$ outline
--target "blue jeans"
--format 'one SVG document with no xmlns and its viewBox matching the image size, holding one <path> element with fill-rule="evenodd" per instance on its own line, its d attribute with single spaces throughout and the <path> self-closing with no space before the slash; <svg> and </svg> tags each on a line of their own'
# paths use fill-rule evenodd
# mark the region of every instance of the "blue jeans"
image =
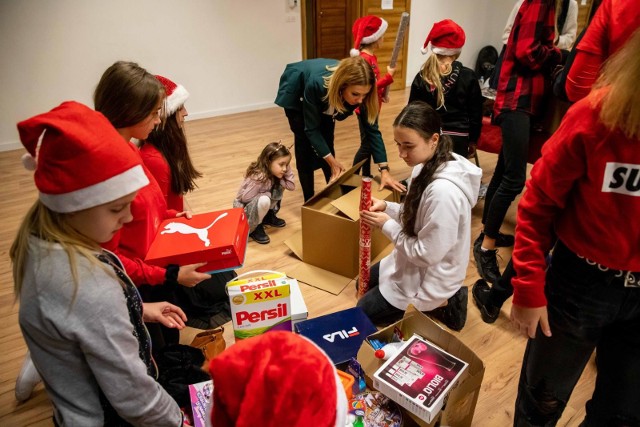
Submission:
<svg viewBox="0 0 640 427">
<path fill-rule="evenodd" d="M 640 288 L 624 288 L 624 278 L 615 277 L 615 272 L 610 271 L 604 272 L 580 259 L 562 243 L 558 242 L 553 253 L 551 264 L 547 272 L 545 290 L 548 302 L 547 307 L 552 337 L 546 337 L 538 330 L 535 338 L 528 341 L 521 371 L 513 426 L 555 426 L 562 413 L 577 382 L 592 354 L 596 350 L 597 375 L 594 393 L 586 405 L 586 418 L 581 426 L 640 426 Z"/>
<path fill-rule="evenodd" d="M 501 113 L 498 119 L 502 134 L 502 146 L 492 178 L 487 189 L 484 205 L 482 221 L 485 235 L 493 239 L 497 238 L 501 225 L 512 202 L 520 193 L 524 187 L 525 182 L 530 138 L 531 118 L 528 114 L 516 111 Z"/>
</svg>

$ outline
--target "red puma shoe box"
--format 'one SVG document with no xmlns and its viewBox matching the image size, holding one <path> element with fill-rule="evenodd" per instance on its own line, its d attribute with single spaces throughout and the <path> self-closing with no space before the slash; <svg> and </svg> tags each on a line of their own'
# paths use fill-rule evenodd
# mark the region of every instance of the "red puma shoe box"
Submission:
<svg viewBox="0 0 640 427">
<path fill-rule="evenodd" d="M 193 215 L 192 219 L 176 218 L 166 220 L 160 224 L 157 234 L 147 254 L 145 261 L 150 264 L 164 267 L 169 264 L 186 265 L 203 262 L 207 262 L 206 266 L 200 267 L 198 271 L 210 273 L 233 269 L 241 267 L 244 262 L 246 248 L 249 231 L 249 227 L 244 209 L 240 208 Z"/>
</svg>

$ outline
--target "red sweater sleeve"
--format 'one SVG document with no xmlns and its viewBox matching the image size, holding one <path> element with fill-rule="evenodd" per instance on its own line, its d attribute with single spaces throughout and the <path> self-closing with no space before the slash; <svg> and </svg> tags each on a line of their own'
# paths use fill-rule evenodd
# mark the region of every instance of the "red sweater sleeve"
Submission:
<svg viewBox="0 0 640 427">
<path fill-rule="evenodd" d="M 576 181 L 584 176 L 586 169 L 586 157 L 581 134 L 589 131 L 584 124 L 585 118 L 590 116 L 587 112 L 589 99 L 585 99 L 568 110 L 560 126 L 543 147 L 542 156 L 533 167 L 531 177 L 526 186 L 527 190 L 518 204 L 516 236 L 512 257 L 517 276 L 513 279 L 514 295 L 513 304 L 525 307 L 539 307 L 547 305 L 544 290 L 545 283 L 546 257 L 555 240 L 554 223 L 557 216 L 565 207 L 567 199 Z"/>
<path fill-rule="evenodd" d="M 568 73 L 565 88 L 568 99 L 574 103 L 588 95 L 599 74 L 600 68 L 606 58 L 602 55 L 578 50 L 573 63 Z"/>
<path fill-rule="evenodd" d="M 115 253 L 120 259 L 127 274 L 136 286 L 140 286 L 144 284 L 157 285 L 163 284 L 165 280 L 166 269 L 162 267 L 154 266 L 147 264 L 141 259 L 136 257 L 130 256 L 123 252 L 119 246 L 121 233 L 119 230 L 111 240 L 101 246 Z"/>
</svg>

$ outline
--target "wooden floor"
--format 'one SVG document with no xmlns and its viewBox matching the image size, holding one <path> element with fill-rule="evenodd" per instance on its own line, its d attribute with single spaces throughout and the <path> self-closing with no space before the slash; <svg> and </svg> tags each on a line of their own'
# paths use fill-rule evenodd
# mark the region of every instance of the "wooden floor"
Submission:
<svg viewBox="0 0 640 427">
<path fill-rule="evenodd" d="M 8 251 L 22 217 L 36 197 L 31 173 L 24 170 L 20 161 L 22 150 L 0 153 L 0 180 L 2 184 L 0 204 L 0 325 L 0 408 L 0 426 L 51 426 L 51 407 L 42 385 L 37 386 L 33 398 L 19 405 L 14 399 L 14 386 L 26 349 L 17 321 L 18 304 L 15 300 Z M 189 122 L 187 128 L 193 159 L 205 176 L 198 181 L 199 188 L 187 198 L 193 210 L 197 212 L 229 208 L 248 164 L 255 159 L 266 143 L 279 140 L 288 145 L 294 142 L 283 112 L 279 107 L 263 110 Z M 486 371 L 474 419 L 474 426 L 507 426 L 512 424 L 513 410 L 522 356 L 526 340 L 515 333 L 508 319 L 511 302 L 506 303 L 498 320 L 492 325 L 483 323 L 470 297 L 466 327 L 457 336 L 476 352 L 486 364 Z M 284 240 L 300 229 L 300 208 L 303 200 L 301 189 L 285 193 L 280 216 L 288 222 L 283 229 L 267 229 L 272 241 L 268 246 L 249 242 L 244 268 L 240 272 L 256 269 L 272 269 L 286 272 L 300 261 L 284 245 Z M 398 157 L 394 144 L 391 123 L 406 103 L 407 91 L 391 92 L 391 102 L 383 106 L 380 118 L 380 126 L 385 140 L 392 174 L 399 179 L 408 177 L 409 169 Z M 356 301 L 352 285 L 348 287 L 338 296 L 301 284 L 302 290 L 309 309 L 309 316 L 314 317 L 354 306 Z M 592 361 L 577 386 L 560 422 L 559 426 L 577 426 L 584 417 L 584 405 L 593 390 L 595 369 Z M 336 124 L 336 144 L 337 160 L 346 166 L 350 165 L 359 144 L 358 122 L 352 118 Z M 484 171 L 483 183 L 489 182 L 496 160 L 496 155 L 480 152 L 480 163 Z M 472 237 L 477 236 L 481 227 L 480 219 L 483 205 L 481 200 L 473 210 Z M 514 232 L 515 204 L 509 212 L 503 231 Z M 472 261 L 469 265 L 465 284 L 470 287 L 478 277 Z M 501 270 L 510 258 L 510 250 L 501 250 Z M 323 188 L 319 170 L 316 174 L 316 189 Z"/>
</svg>

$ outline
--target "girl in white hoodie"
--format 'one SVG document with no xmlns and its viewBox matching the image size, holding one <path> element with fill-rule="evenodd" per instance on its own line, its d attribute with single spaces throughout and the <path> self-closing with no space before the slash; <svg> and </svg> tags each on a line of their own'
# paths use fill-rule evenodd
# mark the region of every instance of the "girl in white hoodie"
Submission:
<svg viewBox="0 0 640 427">
<path fill-rule="evenodd" d="M 394 122 L 394 136 L 401 158 L 413 169 L 406 198 L 402 204 L 373 199 L 371 209 L 361 212 L 361 220 L 373 227 L 378 227 L 395 245 L 393 252 L 371 268 L 370 289 L 357 303 L 375 324 L 391 323 L 401 318 L 409 304 L 441 321 L 451 329 L 458 331 L 465 325 L 467 309 L 467 289 L 463 284 L 469 259 L 471 210 L 477 201 L 482 171 L 463 157 L 451 152 L 451 141 L 448 136 L 441 134 L 441 121 L 436 111 L 425 102 L 412 102 L 404 108 Z"/>
</svg>

